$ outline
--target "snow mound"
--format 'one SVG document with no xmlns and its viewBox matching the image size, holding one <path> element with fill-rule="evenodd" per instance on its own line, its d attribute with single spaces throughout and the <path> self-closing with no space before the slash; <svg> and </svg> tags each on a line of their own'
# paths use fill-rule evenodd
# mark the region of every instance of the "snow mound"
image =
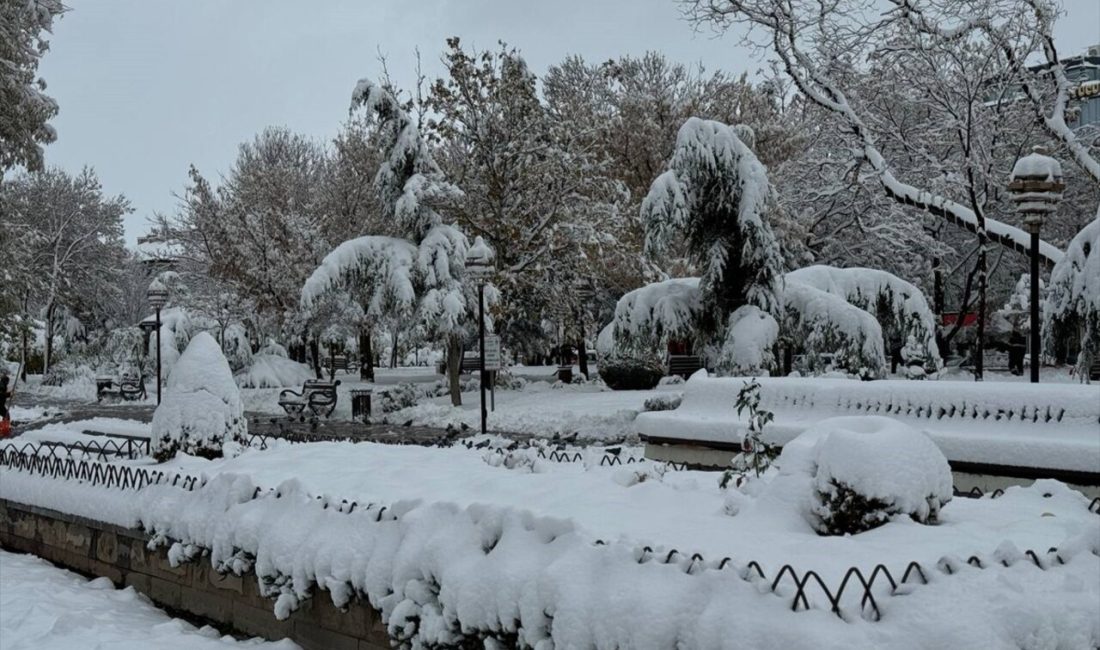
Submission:
<svg viewBox="0 0 1100 650">
<path fill-rule="evenodd" d="M 797 437 L 785 447 L 777 462 L 787 474 L 804 474 L 812 477 L 813 501 L 811 510 L 812 524 L 819 532 L 829 534 L 856 533 L 876 527 L 896 516 L 907 515 L 921 523 L 934 523 L 942 506 L 951 500 L 953 483 L 950 467 L 944 455 L 925 433 L 891 418 L 876 416 L 850 416 L 826 419 Z"/>
<path fill-rule="evenodd" d="M 220 456 L 223 443 L 229 440 L 243 441 L 248 428 L 239 392 L 228 363 L 215 339 L 203 331 L 193 338 L 169 376 L 163 401 L 154 412 L 152 427 L 153 455 L 159 460 L 170 458 L 178 451 L 208 457 Z"/>
<path fill-rule="evenodd" d="M 276 354 L 258 354 L 253 356 L 249 367 L 244 371 L 236 375 L 235 379 L 238 386 L 242 388 L 270 388 L 299 387 L 308 379 L 312 377 L 309 367 L 305 365 Z"/>
</svg>

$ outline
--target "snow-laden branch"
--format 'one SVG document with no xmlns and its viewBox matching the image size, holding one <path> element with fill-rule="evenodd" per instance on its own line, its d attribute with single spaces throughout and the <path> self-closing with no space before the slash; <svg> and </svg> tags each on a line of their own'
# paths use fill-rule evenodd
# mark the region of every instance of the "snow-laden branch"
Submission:
<svg viewBox="0 0 1100 650">
<path fill-rule="evenodd" d="M 694 20 L 726 25 L 735 20 L 744 21 L 768 31 L 771 47 L 779 57 L 785 72 L 802 94 L 815 104 L 839 116 L 859 143 L 855 153 L 873 169 L 887 196 L 903 204 L 912 206 L 973 233 L 987 236 L 989 240 L 1024 254 L 1029 250 L 1030 236 L 1022 230 L 1001 222 L 977 215 L 972 209 L 936 193 L 920 189 L 897 178 L 879 149 L 871 131 L 833 76 L 817 64 L 818 59 L 800 45 L 803 17 L 796 15 L 798 11 L 809 11 L 789 1 L 779 2 L 760 0 L 693 0 Z M 1040 242 L 1040 255 L 1048 265 L 1057 263 L 1062 257 L 1062 251 L 1047 242 Z M 827 13 L 838 10 L 835 6 L 821 6 L 822 15 L 817 18 L 805 17 L 805 21 L 825 22 Z M 857 38 L 859 33 L 845 34 L 844 38 Z M 823 25 L 831 30 L 834 25 Z"/>
</svg>

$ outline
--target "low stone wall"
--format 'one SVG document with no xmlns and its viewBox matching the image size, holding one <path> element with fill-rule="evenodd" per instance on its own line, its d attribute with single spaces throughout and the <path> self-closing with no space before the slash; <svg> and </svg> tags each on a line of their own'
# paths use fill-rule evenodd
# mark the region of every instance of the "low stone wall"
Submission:
<svg viewBox="0 0 1100 650">
<path fill-rule="evenodd" d="M 307 600 L 285 621 L 276 620 L 273 611 L 273 601 L 260 595 L 256 577 L 251 574 L 241 576 L 217 574 L 203 557 L 175 568 L 169 564 L 166 548 L 148 549 L 149 536 L 143 532 L 54 511 L 0 499 L 0 545 L 8 550 L 31 553 L 66 568 L 85 574 L 107 577 L 120 586 L 131 586 L 164 608 L 187 613 L 243 634 L 274 640 L 289 638 L 308 650 L 378 650 L 391 648 L 386 629 L 377 611 L 354 600 L 345 612 L 335 608 L 326 592 Z"/>
</svg>

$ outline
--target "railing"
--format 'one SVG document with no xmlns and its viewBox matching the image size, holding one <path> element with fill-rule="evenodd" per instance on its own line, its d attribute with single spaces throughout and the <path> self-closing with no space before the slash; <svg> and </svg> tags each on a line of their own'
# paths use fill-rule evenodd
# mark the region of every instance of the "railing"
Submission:
<svg viewBox="0 0 1100 650">
<path fill-rule="evenodd" d="M 6 450 L 15 448 L 25 453 L 29 450 L 35 454 L 58 458 L 76 458 L 104 462 L 116 459 L 134 460 L 150 455 L 150 443 L 148 439 L 134 438 L 128 438 L 119 440 L 67 442 L 49 441 L 37 441 L 20 444 L 13 440 L 0 445 L 0 449 Z"/>
<path fill-rule="evenodd" d="M 900 572 L 900 579 L 884 564 L 876 564 L 869 572 L 854 566 L 846 570 L 838 586 L 831 588 L 816 570 L 800 572 L 790 564 L 783 564 L 770 579 L 762 563 L 753 560 L 738 566 L 730 556 L 710 561 L 698 553 L 687 555 L 674 548 L 669 550 L 643 546 L 635 550 L 638 564 L 652 563 L 674 566 L 688 574 L 697 574 L 703 571 L 734 571 L 740 579 L 752 583 L 763 581 L 771 593 L 789 598 L 792 611 L 802 611 L 814 608 L 819 598 L 824 598 L 832 612 L 843 619 L 852 612 L 843 606 L 845 596 L 859 601 L 858 614 L 878 621 L 882 615 L 879 598 L 896 594 L 906 585 L 927 584 L 929 575 L 935 572 L 952 575 L 968 568 L 985 569 L 996 566 L 1010 567 L 1019 561 L 1029 561 L 1044 571 L 1066 562 L 1054 546 L 1043 553 L 1031 550 L 1015 553 L 995 552 L 991 558 L 975 554 L 963 559 L 959 556 L 944 556 L 932 565 L 910 560 Z M 82 481 L 98 486 L 138 490 L 151 485 L 169 485 L 192 491 L 205 485 L 205 479 L 180 473 L 55 456 L 53 448 L 46 454 L 28 443 L 29 453 L 10 445 L 0 449 L 0 466 L 57 479 Z M 356 511 L 373 513 L 374 522 L 398 518 L 384 505 L 369 503 L 363 507 L 356 501 L 342 500 L 338 502 L 318 496 L 314 498 L 324 510 L 332 507 L 336 512 L 348 514 Z M 256 487 L 251 498 L 283 497 L 277 490 Z M 1100 498 L 1096 498 L 1087 506 L 1090 512 L 1100 514 Z M 982 499 L 980 490 L 975 489 L 959 495 Z M 1002 492 L 998 489 L 986 498 L 998 498 Z M 595 546 L 609 546 L 608 542 L 596 539 Z M 1100 557 L 1100 547 L 1089 550 Z"/>
</svg>

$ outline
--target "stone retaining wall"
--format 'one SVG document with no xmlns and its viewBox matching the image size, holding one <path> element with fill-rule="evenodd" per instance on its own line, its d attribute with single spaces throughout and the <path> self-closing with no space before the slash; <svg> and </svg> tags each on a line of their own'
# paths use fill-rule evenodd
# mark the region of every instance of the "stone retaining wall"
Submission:
<svg viewBox="0 0 1100 650">
<path fill-rule="evenodd" d="M 325 591 L 306 601 L 285 621 L 276 620 L 273 611 L 273 601 L 260 595 L 255 575 L 220 575 L 211 568 L 208 558 L 202 557 L 178 567 L 170 566 L 165 547 L 152 551 L 146 547 L 150 537 L 141 530 L 125 528 L 59 512 L 0 499 L 0 546 L 8 550 L 31 553 L 66 568 L 85 574 L 107 577 L 119 586 L 131 586 L 161 606 L 202 618 L 245 635 L 263 637 L 270 640 L 289 638 L 308 650 L 378 650 L 390 648 L 390 643 L 378 611 L 354 600 L 345 613 L 336 608 Z"/>
</svg>

